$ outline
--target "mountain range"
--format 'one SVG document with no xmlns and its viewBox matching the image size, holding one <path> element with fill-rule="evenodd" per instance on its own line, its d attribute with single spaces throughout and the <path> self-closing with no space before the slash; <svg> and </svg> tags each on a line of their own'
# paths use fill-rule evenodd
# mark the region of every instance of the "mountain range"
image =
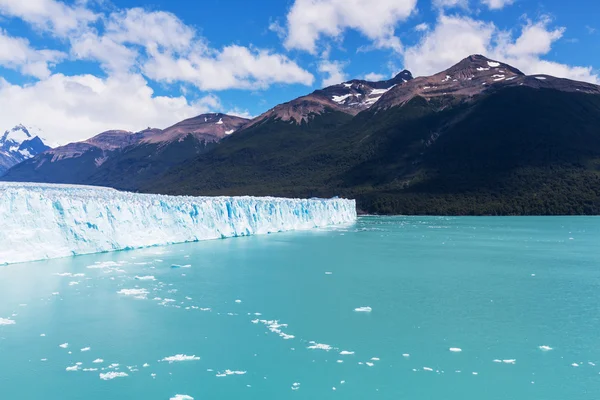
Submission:
<svg viewBox="0 0 600 400">
<path fill-rule="evenodd" d="M 163 130 L 151 129 L 135 133 L 118 131 L 105 132 L 89 140 L 46 151 L 11 168 L 2 179 L 103 185 L 146 192 L 198 195 L 267 195 L 303 197 L 336 195 L 356 198 L 359 208 L 364 212 L 394 214 L 488 215 L 555 214 L 600 214 L 600 86 L 544 75 L 528 76 L 510 65 L 475 54 L 446 70 L 432 76 L 415 78 L 406 70 L 388 81 L 374 82 L 355 80 L 328 87 L 275 107 L 250 121 L 221 114 L 202 115 Z"/>
<path fill-rule="evenodd" d="M 49 149 L 50 148 L 39 129 L 34 127 L 26 127 L 22 125 L 18 125 L 6 131 L 0 138 L 0 176 L 10 168 Z"/>
</svg>

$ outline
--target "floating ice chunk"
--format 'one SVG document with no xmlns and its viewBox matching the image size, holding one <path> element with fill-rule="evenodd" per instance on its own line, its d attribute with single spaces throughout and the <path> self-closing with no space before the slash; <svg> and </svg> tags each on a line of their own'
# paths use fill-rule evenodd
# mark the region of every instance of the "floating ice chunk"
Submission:
<svg viewBox="0 0 600 400">
<path fill-rule="evenodd" d="M 478 375 L 478 372 L 472 372 L 472 375 Z"/>
<path fill-rule="evenodd" d="M 513 364 L 513 366 L 516 362 L 516 359 L 506 359 L 501 361 L 504 363 L 507 364 Z"/>
<path fill-rule="evenodd" d="M 380 361 L 380 358 L 376 357 L 372 357 L 371 360 L 374 361 Z"/>
<path fill-rule="evenodd" d="M 295 381 L 292 385 L 291 389 L 295 391 L 299 389 L 300 387 L 300 383 L 296 382 Z"/>
<path fill-rule="evenodd" d="M 570 364 L 574 367 L 579 367 L 579 364 L 575 363 Z"/>
<path fill-rule="evenodd" d="M 495 68 L 500 66 L 500 63 L 492 61 L 488 61 L 487 63 L 490 67 Z"/>
<path fill-rule="evenodd" d="M 77 281 L 72 281 L 67 285 L 72 286 L 77 285 L 80 283 Z"/>
<path fill-rule="evenodd" d="M 138 299 L 146 299 L 149 292 L 145 289 L 141 288 L 137 289 L 122 289 L 116 293 L 121 294 L 127 296 L 131 296 Z"/>
<path fill-rule="evenodd" d="M 553 348 L 549 346 L 545 345 L 541 345 L 543 346 L 539 346 L 539 349 L 543 351 L 549 351 L 553 350 Z"/>
<path fill-rule="evenodd" d="M 65 370 L 71 372 L 75 371 L 78 371 L 79 367 L 79 365 L 74 365 L 70 367 L 65 368 L 67 369 Z"/>
<path fill-rule="evenodd" d="M 195 361 L 200 360 L 200 357 L 193 355 L 190 356 L 182 354 L 178 354 L 178 355 L 171 356 L 163 358 L 161 361 L 171 363 L 176 362 L 191 361 Z"/>
<path fill-rule="evenodd" d="M 365 362 L 366 365 L 370 367 L 373 367 L 374 365 L 374 363 L 370 362 Z"/>
<path fill-rule="evenodd" d="M 362 306 L 364 307 L 359 307 L 354 310 L 356 312 L 371 312 L 372 310 L 372 308 L 367 306 Z"/>
<path fill-rule="evenodd" d="M 147 276 L 135 276 L 136 281 L 137 280 L 148 281 L 154 281 L 157 279 L 153 276 L 149 276 L 151 275 Z"/>
<path fill-rule="evenodd" d="M 99 377 L 103 380 L 111 380 L 117 378 L 128 377 L 128 374 L 124 372 L 118 372 L 112 371 L 110 372 L 104 373 L 100 373 Z"/>
<path fill-rule="evenodd" d="M 343 363 L 343 360 L 338 360 L 335 362 L 339 363 Z"/>
<path fill-rule="evenodd" d="M 348 351 L 344 350 L 342 351 L 338 354 L 343 355 L 352 355 L 356 353 L 353 351 Z"/>
<path fill-rule="evenodd" d="M 68 343 L 64 343 L 60 345 L 58 346 L 65 349 L 68 348 L 69 344 Z"/>
<path fill-rule="evenodd" d="M 423 367 L 423 370 L 431 372 L 433 371 L 433 369 L 429 367 Z"/>
<path fill-rule="evenodd" d="M 332 272 L 325 272 L 326 275 L 332 275 Z"/>
<path fill-rule="evenodd" d="M 406 353 L 402 354 L 402 356 L 406 358 L 410 357 L 410 354 Z"/>
<path fill-rule="evenodd" d="M 83 372 L 95 372 L 99 370 L 96 368 L 85 368 L 84 367 Z"/>
<path fill-rule="evenodd" d="M 86 275 L 82 273 L 77 273 L 75 274 L 68 272 L 64 273 L 55 273 L 54 275 L 61 277 L 83 277 Z"/>
<path fill-rule="evenodd" d="M 316 349 L 328 351 L 332 350 L 332 346 L 325 344 L 317 343 L 313 341 L 309 342 L 310 346 L 307 347 L 307 349 Z"/>
<path fill-rule="evenodd" d="M 87 352 L 91 350 L 91 347 L 86 347 L 84 348 L 83 348 L 79 351 L 83 352 Z"/>
<path fill-rule="evenodd" d="M 14 320 L 6 318 L 0 318 L 0 326 L 10 325 L 14 325 L 17 323 Z"/>
<path fill-rule="evenodd" d="M 95 360 L 92 362 L 97 364 L 99 363 L 103 363 L 104 361 L 105 360 L 99 358 Z"/>
<path fill-rule="evenodd" d="M 462 352 L 462 349 L 460 348 L 455 348 L 453 347 L 448 350 L 451 352 Z"/>
<path fill-rule="evenodd" d="M 44 337 L 47 335 L 43 333 L 39 335 L 41 336 L 39 337 Z"/>
<path fill-rule="evenodd" d="M 173 264 L 172 266 L 171 264 L 171 268 L 177 269 L 178 268 L 191 268 L 191 265 L 190 264 L 182 265 L 177 264 Z"/>
<path fill-rule="evenodd" d="M 188 395 L 182 394 L 176 394 L 176 395 L 170 398 L 170 400 L 194 400 L 194 398 Z"/>
<path fill-rule="evenodd" d="M 238 299 L 234 301 L 236 302 L 234 303 L 239 303 L 237 304 L 242 303 L 242 301 Z"/>
<path fill-rule="evenodd" d="M 39 361 L 46 362 L 47 360 L 47 358 L 43 358 Z"/>
</svg>

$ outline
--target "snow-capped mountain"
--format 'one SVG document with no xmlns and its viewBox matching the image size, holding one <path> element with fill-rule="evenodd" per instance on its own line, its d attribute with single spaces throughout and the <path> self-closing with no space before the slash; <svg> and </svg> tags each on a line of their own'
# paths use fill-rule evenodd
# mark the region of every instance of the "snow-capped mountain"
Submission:
<svg viewBox="0 0 600 400">
<path fill-rule="evenodd" d="M 7 171 L 11 167 L 38 154 L 50 149 L 40 129 L 35 127 L 28 127 L 20 124 L 4 132 L 0 139 L 0 175 Z"/>
<path fill-rule="evenodd" d="M 413 79 L 412 75 L 409 71 L 404 70 L 391 79 L 377 82 L 356 79 L 317 90 L 310 94 L 276 106 L 249 122 L 244 128 L 259 124 L 269 120 L 290 121 L 299 125 L 304 122 L 308 122 L 316 116 L 329 111 L 339 112 L 353 116 L 371 107 L 387 92 L 395 87 L 400 86 Z"/>
</svg>

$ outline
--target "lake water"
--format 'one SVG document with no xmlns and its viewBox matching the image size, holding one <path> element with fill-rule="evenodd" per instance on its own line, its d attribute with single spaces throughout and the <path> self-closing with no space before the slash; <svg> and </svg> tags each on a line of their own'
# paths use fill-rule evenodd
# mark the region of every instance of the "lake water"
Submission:
<svg viewBox="0 0 600 400">
<path fill-rule="evenodd" d="M 296 232 L 168 246 L 0 267 L 0 398 L 5 399 L 374 399 L 513 399 L 599 399 L 600 391 L 600 218 L 506 218 L 362 217 L 355 225 L 308 232 Z"/>
</svg>

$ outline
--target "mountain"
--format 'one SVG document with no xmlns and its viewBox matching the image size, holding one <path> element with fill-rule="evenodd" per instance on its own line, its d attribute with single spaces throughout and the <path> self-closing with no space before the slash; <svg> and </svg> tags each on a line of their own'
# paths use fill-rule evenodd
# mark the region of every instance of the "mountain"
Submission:
<svg viewBox="0 0 600 400">
<path fill-rule="evenodd" d="M 375 104 L 382 95 L 394 87 L 413 79 L 411 72 L 404 70 L 389 80 L 374 82 L 363 80 L 353 80 L 314 91 L 310 94 L 276 106 L 251 121 L 242 128 L 247 128 L 264 123 L 266 121 L 277 121 L 293 123 L 297 125 L 310 122 L 314 118 L 323 114 L 341 113 L 353 116 Z"/>
<path fill-rule="evenodd" d="M 0 137 L 0 175 L 13 166 L 42 152 L 50 149 L 41 132 L 38 128 L 30 127 L 26 127 L 22 125 L 18 125 L 8 130 Z"/>
<path fill-rule="evenodd" d="M 101 133 L 85 141 L 72 143 L 46 151 L 13 167 L 3 176 L 1 180 L 60 183 L 76 183 L 118 187 L 124 189 L 134 189 L 137 183 L 154 177 L 172 166 L 198 155 L 215 143 L 234 132 L 249 120 L 242 118 L 221 114 L 205 114 L 183 121 L 163 130 L 149 128 L 139 132 L 116 130 Z"/>
<path fill-rule="evenodd" d="M 461 215 L 600 214 L 600 86 L 542 75 L 528 76 L 509 65 L 475 54 L 437 75 L 415 78 L 389 87 L 372 106 L 350 112 L 331 98 L 348 95 L 317 92 L 274 108 L 246 125 L 236 134 L 193 160 L 167 170 L 163 176 L 145 184 L 139 189 L 149 192 L 197 195 L 267 195 L 304 197 L 337 195 L 357 198 L 359 209 L 371 213 Z"/>
</svg>

